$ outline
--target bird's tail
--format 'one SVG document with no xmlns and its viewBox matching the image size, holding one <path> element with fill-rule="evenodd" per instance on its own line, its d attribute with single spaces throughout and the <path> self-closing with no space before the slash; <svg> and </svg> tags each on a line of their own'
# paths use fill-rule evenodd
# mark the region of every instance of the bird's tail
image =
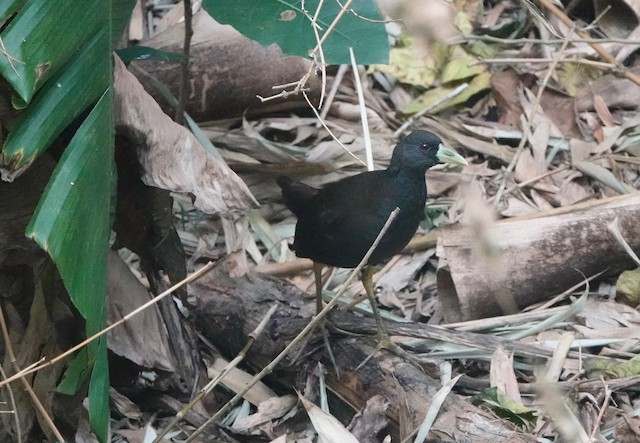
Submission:
<svg viewBox="0 0 640 443">
<path fill-rule="evenodd" d="M 277 177 L 276 182 L 281 189 L 284 201 L 286 205 L 295 215 L 299 217 L 304 213 L 306 208 L 313 203 L 311 201 L 318 191 L 318 189 L 297 181 L 285 176 Z"/>
</svg>

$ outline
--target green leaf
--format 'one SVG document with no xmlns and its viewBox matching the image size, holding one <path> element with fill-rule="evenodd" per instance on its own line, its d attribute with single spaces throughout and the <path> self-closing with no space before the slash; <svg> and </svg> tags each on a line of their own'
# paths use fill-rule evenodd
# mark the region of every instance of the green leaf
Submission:
<svg viewBox="0 0 640 443">
<path fill-rule="evenodd" d="M 90 380 L 88 397 L 90 405 L 89 414 L 92 430 L 100 437 L 103 442 L 106 442 L 109 434 L 109 419 L 110 415 L 109 406 L 109 377 L 107 353 L 107 337 L 103 336 L 97 340 L 96 358 Z"/>
<path fill-rule="evenodd" d="M 471 79 L 468 87 L 458 94 L 443 102 L 438 103 L 451 94 L 458 86 L 457 84 L 445 85 L 427 91 L 405 106 L 405 108 L 401 111 L 405 114 L 413 114 L 437 103 L 439 104 L 431 109 L 428 113 L 434 114 L 451 107 L 466 102 L 474 95 L 484 90 L 489 89 L 491 76 L 490 72 L 483 72 Z"/>
<path fill-rule="evenodd" d="M 60 133 L 83 112 L 87 106 L 96 101 L 105 90 L 111 78 L 110 61 L 107 55 L 109 50 L 107 29 L 103 29 L 95 34 L 69 62 L 41 89 L 7 137 L 2 153 L 2 164 L 9 165 L 10 169 L 16 171 L 28 165 L 44 152 Z"/>
<path fill-rule="evenodd" d="M 558 81 L 565 89 L 568 95 L 574 97 L 593 81 L 602 76 L 602 71 L 598 68 L 580 63 L 568 62 L 558 64 L 560 68 L 556 70 Z"/>
<path fill-rule="evenodd" d="M 612 379 L 636 376 L 640 373 L 640 361 L 636 359 L 624 362 L 619 362 L 613 359 L 598 357 L 585 358 L 584 367 L 587 374 L 590 379 L 596 379 L 602 377 L 605 379 Z"/>
<path fill-rule="evenodd" d="M 114 49 L 121 38 L 124 30 L 130 21 L 132 11 L 136 4 L 136 0 L 109 0 L 110 7 L 111 43 Z M 99 5 L 103 5 L 100 1 Z"/>
<path fill-rule="evenodd" d="M 113 146 L 111 91 L 107 90 L 76 133 L 59 162 L 51 178 L 25 234 L 47 251 L 56 265 L 71 298 L 75 305 L 86 320 L 87 335 L 91 336 L 103 328 L 105 320 L 106 268 L 110 228 L 109 224 Z M 95 363 L 90 385 L 89 403 L 92 429 L 101 441 L 107 442 L 108 409 L 105 416 L 104 404 L 108 401 L 108 388 L 105 384 L 106 373 L 102 365 L 106 365 L 106 347 L 101 341 L 92 343 L 87 347 L 89 364 Z"/>
<path fill-rule="evenodd" d="M 616 283 L 616 300 L 633 307 L 640 305 L 640 269 L 635 269 L 622 272 L 619 276 Z"/>
<path fill-rule="evenodd" d="M 2 2 L 0 2 L 0 26 L 3 21 L 7 19 L 16 11 L 21 8 L 25 4 L 27 0 L 15 0 L 11 1 L 5 0 Z"/>
<path fill-rule="evenodd" d="M 479 395 L 475 396 L 472 402 L 475 406 L 483 405 L 492 410 L 495 414 L 508 420 L 523 429 L 534 429 L 537 418 L 535 411 L 530 410 L 521 404 L 516 402 L 499 389 L 494 387 L 483 390 Z"/>
<path fill-rule="evenodd" d="M 459 45 L 449 47 L 449 58 L 440 76 L 442 83 L 448 83 L 471 78 L 484 72 L 486 72 L 486 66 L 480 63 L 478 59 L 469 53 Z"/>
<path fill-rule="evenodd" d="M 87 320 L 87 334 L 92 335 L 101 329 L 104 316 L 104 297 L 106 285 L 106 266 L 109 232 L 110 180 L 113 143 L 110 91 L 106 91 L 73 138 L 59 162 L 27 229 L 26 235 L 34 239 L 51 256 L 59 271 L 71 298 L 80 312 Z"/>
<path fill-rule="evenodd" d="M 91 38 L 100 27 L 105 28 L 105 9 L 102 2 L 79 0 L 36 1 L 28 1 L 2 34 L 4 49 L 7 55 L 0 56 L 0 73 L 11 85 L 25 103 L 30 102 L 36 91 L 63 66 L 68 59 L 75 55 L 84 42 Z"/>
<path fill-rule="evenodd" d="M 76 394 L 81 385 L 85 382 L 89 374 L 90 364 L 89 366 L 88 359 L 87 348 L 82 348 L 75 356 L 67 368 L 61 381 L 56 388 L 56 392 L 67 395 L 72 395 Z"/>
<path fill-rule="evenodd" d="M 56 265 L 72 300 L 86 320 L 87 335 L 92 335 L 102 329 L 105 323 L 106 261 L 110 228 L 110 209 L 114 191 L 112 103 L 110 90 L 112 46 L 128 22 L 135 0 L 110 0 L 106 2 L 79 0 L 12 0 L 0 2 L 0 14 L 18 13 L 2 34 L 3 51 L 0 55 L 0 73 L 16 92 L 11 98 L 13 104 L 25 109 L 20 119 L 11 129 L 2 150 L 4 161 L 11 162 L 10 179 L 26 167 L 56 139 L 62 143 L 61 133 L 75 134 L 64 153 L 42 196 L 26 233 L 48 252 Z M 85 386 L 89 373 L 89 412 L 92 430 L 102 443 L 108 440 L 109 409 L 106 337 L 90 344 L 76 355 L 59 387 L 62 392 L 73 392 L 81 385 Z"/>
<path fill-rule="evenodd" d="M 311 19 L 315 14 L 319 0 L 309 0 L 304 2 L 305 12 L 301 9 L 303 1 L 260 0 L 244 1 L 240 7 L 238 0 L 204 0 L 203 7 L 214 18 L 219 22 L 229 24 L 246 36 L 257 41 L 263 45 L 277 44 L 285 54 L 307 57 L 316 46 L 317 40 L 313 31 Z M 326 64 L 341 64 L 350 63 L 348 47 L 353 47 L 358 64 L 388 63 L 388 37 L 378 9 L 373 0 L 354 0 L 349 7 L 361 17 L 356 16 L 350 11 L 346 12 L 322 45 Z M 335 1 L 324 1 L 316 22 L 320 28 L 318 32 L 321 38 L 341 9 L 340 4 Z"/>
</svg>

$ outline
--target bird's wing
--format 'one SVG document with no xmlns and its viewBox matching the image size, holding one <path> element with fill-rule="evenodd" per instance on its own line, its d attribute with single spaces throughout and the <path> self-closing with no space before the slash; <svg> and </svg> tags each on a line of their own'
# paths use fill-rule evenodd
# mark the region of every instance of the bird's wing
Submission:
<svg viewBox="0 0 640 443">
<path fill-rule="evenodd" d="M 282 190 L 283 198 L 286 205 L 297 217 L 301 217 L 303 213 L 305 213 L 309 207 L 314 205 L 313 200 L 317 196 L 319 189 L 310 186 L 298 181 L 295 181 L 288 177 L 281 176 L 276 179 L 277 184 Z"/>
<path fill-rule="evenodd" d="M 340 230 L 339 225 L 349 228 L 364 226 L 362 218 L 371 217 L 375 213 L 380 214 L 380 218 L 384 217 L 383 223 L 394 208 L 393 204 L 394 192 L 391 181 L 381 179 L 387 171 L 376 171 L 347 178 L 328 185 L 319 191 L 316 200 L 319 214 L 329 231 Z M 371 223 L 373 227 L 377 223 Z"/>
</svg>

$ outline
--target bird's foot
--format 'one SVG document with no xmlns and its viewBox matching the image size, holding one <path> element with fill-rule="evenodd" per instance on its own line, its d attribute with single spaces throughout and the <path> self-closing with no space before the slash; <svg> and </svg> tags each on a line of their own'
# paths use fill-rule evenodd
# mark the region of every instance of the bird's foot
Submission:
<svg viewBox="0 0 640 443">
<path fill-rule="evenodd" d="M 403 359 L 410 362 L 422 370 L 422 366 L 419 360 L 413 355 L 392 341 L 386 330 L 378 328 L 378 331 L 376 340 L 377 344 L 375 349 L 360 363 L 356 369 L 356 371 L 365 366 L 368 361 L 377 353 L 383 349 L 385 349 L 390 352 Z"/>
</svg>

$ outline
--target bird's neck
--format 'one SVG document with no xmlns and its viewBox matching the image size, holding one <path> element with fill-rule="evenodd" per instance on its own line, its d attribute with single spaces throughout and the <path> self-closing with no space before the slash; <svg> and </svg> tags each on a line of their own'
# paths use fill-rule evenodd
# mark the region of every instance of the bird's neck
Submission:
<svg viewBox="0 0 640 443">
<path fill-rule="evenodd" d="M 426 171 L 407 168 L 394 167 L 392 165 L 387 169 L 387 173 L 393 177 L 394 182 L 403 183 L 403 184 L 420 183 L 424 184 Z"/>
<path fill-rule="evenodd" d="M 426 192 L 425 173 L 420 171 L 415 171 L 404 169 L 390 169 L 387 172 L 393 176 L 394 187 L 403 200 L 410 200 L 424 203 L 426 200 Z"/>
</svg>

